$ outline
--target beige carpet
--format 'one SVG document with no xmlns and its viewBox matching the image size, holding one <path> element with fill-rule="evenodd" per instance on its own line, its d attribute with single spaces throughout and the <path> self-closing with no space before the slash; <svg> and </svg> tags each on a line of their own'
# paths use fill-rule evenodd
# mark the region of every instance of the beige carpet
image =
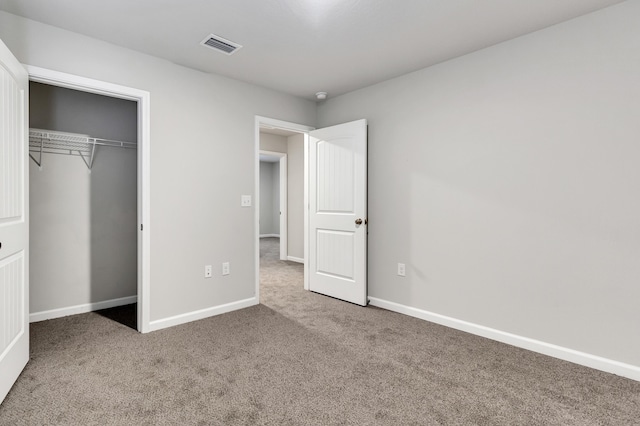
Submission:
<svg viewBox="0 0 640 426">
<path fill-rule="evenodd" d="M 261 251 L 261 305 L 142 336 L 127 326 L 136 313 L 132 306 L 32 324 L 32 360 L 0 408 L 0 425 L 251 425 L 255 424 L 298 425 L 640 425 L 640 383 L 554 359 L 433 324 L 372 307 L 363 308 L 302 290 L 302 266 L 277 260 L 277 239 L 268 239 Z"/>
</svg>

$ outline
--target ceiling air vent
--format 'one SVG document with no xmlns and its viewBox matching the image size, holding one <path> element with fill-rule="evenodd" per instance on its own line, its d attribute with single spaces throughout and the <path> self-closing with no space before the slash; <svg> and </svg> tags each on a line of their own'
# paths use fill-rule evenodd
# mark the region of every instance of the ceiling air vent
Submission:
<svg viewBox="0 0 640 426">
<path fill-rule="evenodd" d="M 243 46 L 223 38 L 214 34 L 209 34 L 200 44 L 204 46 L 208 47 L 220 52 L 230 55 Z"/>
</svg>

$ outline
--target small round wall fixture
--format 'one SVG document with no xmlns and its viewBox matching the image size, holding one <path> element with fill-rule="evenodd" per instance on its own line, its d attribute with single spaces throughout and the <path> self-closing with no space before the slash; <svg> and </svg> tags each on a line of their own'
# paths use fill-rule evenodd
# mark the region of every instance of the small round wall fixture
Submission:
<svg viewBox="0 0 640 426">
<path fill-rule="evenodd" d="M 327 93 L 327 92 L 320 91 L 315 94 L 317 100 L 322 101 L 322 100 L 326 100 L 328 94 Z"/>
</svg>

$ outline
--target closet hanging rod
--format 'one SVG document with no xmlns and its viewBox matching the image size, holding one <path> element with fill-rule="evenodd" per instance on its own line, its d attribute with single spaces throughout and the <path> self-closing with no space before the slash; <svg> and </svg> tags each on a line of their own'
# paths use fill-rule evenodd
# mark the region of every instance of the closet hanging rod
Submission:
<svg viewBox="0 0 640 426">
<path fill-rule="evenodd" d="M 100 138 L 96 138 L 86 135 L 31 128 L 29 132 L 29 155 L 38 166 L 42 168 L 42 153 L 49 153 L 80 156 L 91 171 L 95 154 L 95 146 L 106 146 L 133 149 L 137 148 L 137 143 Z M 31 153 L 39 153 L 38 159 Z"/>
</svg>

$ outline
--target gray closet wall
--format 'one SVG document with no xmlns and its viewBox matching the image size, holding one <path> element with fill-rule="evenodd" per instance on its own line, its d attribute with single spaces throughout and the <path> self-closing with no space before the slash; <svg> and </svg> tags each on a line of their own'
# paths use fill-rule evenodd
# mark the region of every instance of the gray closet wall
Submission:
<svg viewBox="0 0 640 426">
<path fill-rule="evenodd" d="M 137 153 L 135 149 L 97 147 L 91 174 L 81 158 L 67 155 L 43 154 L 41 169 L 30 159 L 30 310 L 32 314 L 137 295 Z M 137 142 L 137 103 L 33 82 L 30 85 L 30 127 L 35 128 L 85 134 L 100 138 Z"/>
</svg>

